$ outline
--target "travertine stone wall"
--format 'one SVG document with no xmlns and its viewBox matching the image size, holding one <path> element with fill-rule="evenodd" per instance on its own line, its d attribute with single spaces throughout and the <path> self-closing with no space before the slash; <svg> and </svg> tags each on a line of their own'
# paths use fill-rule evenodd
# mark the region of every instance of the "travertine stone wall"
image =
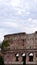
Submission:
<svg viewBox="0 0 37 65">
<path fill-rule="evenodd" d="M 4 53 L 3 51 L 4 55 L 4 61 L 8 63 L 9 62 L 16 62 L 16 53 L 19 53 L 19 59 L 18 57 L 19 61 L 17 62 L 22 62 L 22 54 L 25 53 L 26 55 L 26 63 L 29 63 L 29 54 L 32 53 L 33 53 L 33 60 L 32 64 L 35 64 L 37 61 L 37 32 L 30 34 L 24 33 L 20 33 L 7 35 L 4 36 L 4 41 L 8 41 L 6 40 L 10 41 L 9 44 L 9 49 L 7 51 L 6 49 Z M 31 63 L 31 62 L 30 61 L 30 63 Z"/>
<path fill-rule="evenodd" d="M 17 48 L 22 49 L 25 48 L 23 49 L 28 49 L 32 48 L 30 49 L 37 48 L 37 34 L 36 33 L 28 34 L 23 33 L 19 33 L 19 34 L 8 35 L 4 36 L 4 41 L 9 40 L 10 42 L 10 47 L 12 50 L 12 47 L 16 49 Z"/>
</svg>

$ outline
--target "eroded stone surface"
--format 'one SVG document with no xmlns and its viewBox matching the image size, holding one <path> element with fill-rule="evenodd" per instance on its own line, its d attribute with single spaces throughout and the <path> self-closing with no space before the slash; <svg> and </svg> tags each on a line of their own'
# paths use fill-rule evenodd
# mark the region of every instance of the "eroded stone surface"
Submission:
<svg viewBox="0 0 37 65">
<path fill-rule="evenodd" d="M 24 53 L 26 54 L 26 64 L 30 63 L 29 64 L 35 64 L 36 63 L 37 64 L 36 62 L 37 62 L 37 32 L 31 34 L 27 34 L 27 33 L 17 33 L 17 34 L 10 34 L 10 35 L 6 35 L 4 36 L 4 41 L 7 41 L 8 40 L 8 41 L 11 41 L 9 42 L 9 46 L 6 48 L 6 49 L 4 49 L 5 51 L 3 53 L 4 53 L 4 62 L 6 62 L 6 63 L 13 63 L 13 62 L 16 62 L 16 55 L 17 53 L 19 54 L 18 60 L 20 60 L 18 62 L 22 63 L 21 62 L 24 62 L 22 61 L 22 55 Z M 33 53 L 33 61 L 31 62 L 29 61 L 29 55 L 30 53 Z M 3 43 L 4 44 L 4 43 Z M 8 49 L 7 48 L 8 48 Z M 6 49 L 7 49 L 7 50 Z"/>
</svg>

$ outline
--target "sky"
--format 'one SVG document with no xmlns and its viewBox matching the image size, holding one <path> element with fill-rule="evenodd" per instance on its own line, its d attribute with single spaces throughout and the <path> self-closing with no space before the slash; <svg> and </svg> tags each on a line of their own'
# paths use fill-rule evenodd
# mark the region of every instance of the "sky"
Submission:
<svg viewBox="0 0 37 65">
<path fill-rule="evenodd" d="M 0 40 L 1 42 L 4 38 L 4 35 L 9 34 L 11 34 L 21 32 L 32 33 L 36 31 L 37 31 L 37 0 L 0 0 Z"/>
</svg>

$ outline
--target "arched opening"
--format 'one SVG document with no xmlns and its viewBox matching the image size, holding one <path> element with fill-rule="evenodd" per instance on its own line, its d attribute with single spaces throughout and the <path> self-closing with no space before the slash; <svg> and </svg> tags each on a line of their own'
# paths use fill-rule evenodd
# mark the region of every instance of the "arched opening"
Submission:
<svg viewBox="0 0 37 65">
<path fill-rule="evenodd" d="M 22 57 L 23 65 L 27 64 L 26 63 L 26 54 L 24 53 L 23 52 Z"/>
<path fill-rule="evenodd" d="M 33 60 L 33 53 L 30 53 L 29 56 L 29 61 L 32 62 Z"/>
<path fill-rule="evenodd" d="M 16 57 L 16 61 L 20 61 L 19 60 L 18 57 L 19 59 L 19 54 L 17 52 Z"/>
</svg>

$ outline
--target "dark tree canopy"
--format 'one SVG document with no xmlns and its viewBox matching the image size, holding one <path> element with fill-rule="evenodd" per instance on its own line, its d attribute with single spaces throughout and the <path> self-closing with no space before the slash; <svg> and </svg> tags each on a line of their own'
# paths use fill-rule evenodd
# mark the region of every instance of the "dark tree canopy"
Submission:
<svg viewBox="0 0 37 65">
<path fill-rule="evenodd" d="M 0 54 L 0 65 L 5 65 L 4 62 L 4 60 L 2 56 Z"/>
<path fill-rule="evenodd" d="M 7 41 L 3 41 L 2 44 L 1 49 L 3 53 L 4 50 L 8 50 L 7 49 L 9 45 L 9 40 L 5 40 Z"/>
<path fill-rule="evenodd" d="M 0 45 L 0 49 L 2 45 L 2 44 L 1 42 Z"/>
</svg>

